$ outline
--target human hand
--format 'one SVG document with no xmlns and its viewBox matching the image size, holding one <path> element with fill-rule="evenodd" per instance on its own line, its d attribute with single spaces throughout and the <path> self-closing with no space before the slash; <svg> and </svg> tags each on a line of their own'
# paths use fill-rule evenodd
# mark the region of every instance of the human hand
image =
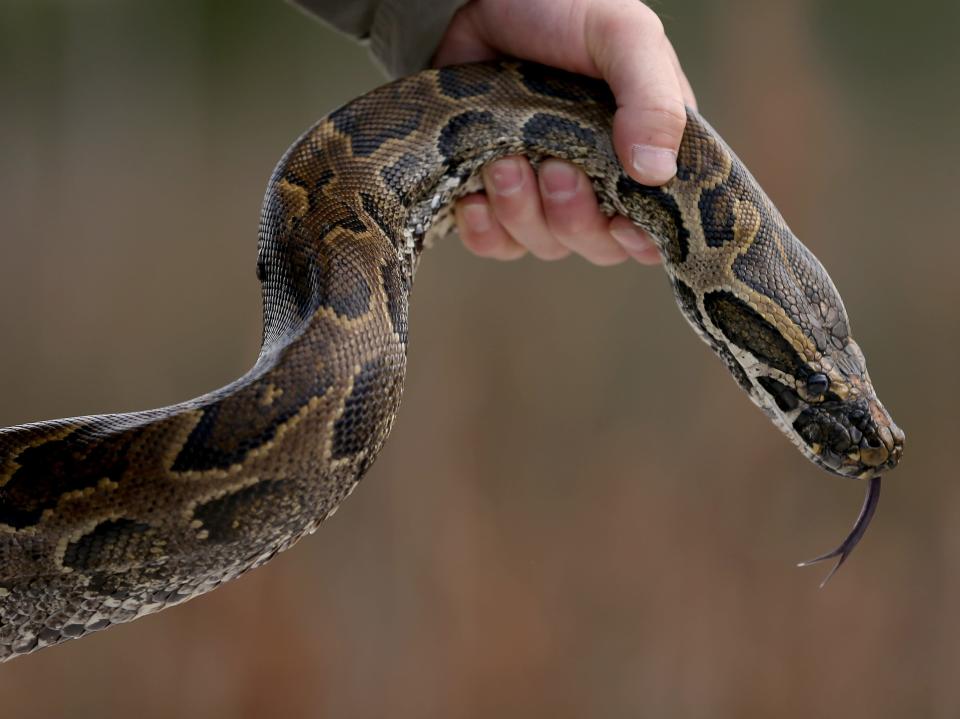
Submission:
<svg viewBox="0 0 960 719">
<path fill-rule="evenodd" d="M 614 147 L 627 173 L 647 186 L 663 184 L 676 174 L 676 155 L 686 120 L 685 104 L 696 107 L 695 97 L 657 15 L 638 0 L 474 0 L 461 8 L 451 21 L 434 57 L 435 66 L 487 60 L 503 55 L 526 59 L 585 75 L 602 78 L 610 85 L 618 104 L 613 126 Z M 607 218 L 600 210 L 590 182 L 581 169 L 560 160 L 544 160 L 536 174 L 524 157 L 509 157 L 493 162 L 482 171 L 486 194 L 473 194 L 459 200 L 456 207 L 457 226 L 466 248 L 480 256 L 504 260 L 516 259 L 529 252 L 543 260 L 561 259 L 573 252 L 598 265 L 613 265 L 632 258 L 643 264 L 659 264 L 660 255 L 650 236 L 623 216 Z"/>
</svg>

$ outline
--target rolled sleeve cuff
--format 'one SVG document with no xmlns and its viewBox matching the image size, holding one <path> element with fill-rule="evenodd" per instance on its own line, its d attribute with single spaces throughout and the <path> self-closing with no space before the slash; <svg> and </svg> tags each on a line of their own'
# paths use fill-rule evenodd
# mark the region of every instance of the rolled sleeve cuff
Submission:
<svg viewBox="0 0 960 719">
<path fill-rule="evenodd" d="M 399 77 L 414 73 L 428 66 L 453 16 L 469 0 L 391 0 L 346 2 L 331 0 L 290 0 L 293 4 L 337 30 L 367 44 L 377 64 L 391 77 Z"/>
<path fill-rule="evenodd" d="M 382 0 L 374 17 L 370 35 L 370 49 L 374 57 L 390 77 L 399 77 L 414 73 L 428 67 L 453 16 L 460 7 L 466 4 L 467 0 Z"/>
</svg>

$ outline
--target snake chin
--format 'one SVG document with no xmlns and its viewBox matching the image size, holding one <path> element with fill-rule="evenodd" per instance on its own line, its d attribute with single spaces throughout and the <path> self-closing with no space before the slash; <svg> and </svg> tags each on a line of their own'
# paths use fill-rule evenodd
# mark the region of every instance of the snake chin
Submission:
<svg viewBox="0 0 960 719">
<path fill-rule="evenodd" d="M 757 381 L 764 391 L 760 393 L 760 404 L 801 451 L 813 462 L 832 474 L 860 479 L 874 478 L 897 466 L 902 455 L 905 435 L 876 398 L 837 399 L 808 403 L 780 382 L 761 376 Z"/>
<path fill-rule="evenodd" d="M 757 402 L 792 441 L 813 463 L 836 475 L 865 479 L 877 476 L 895 467 L 902 456 L 904 435 L 875 396 L 866 397 L 859 395 L 845 399 L 833 393 L 818 401 L 808 401 L 794 388 L 785 383 L 786 377 L 776 378 L 762 374 L 754 379 L 758 386 L 752 394 Z"/>
<path fill-rule="evenodd" d="M 802 439 L 817 464 L 838 475 L 859 478 L 875 477 L 897 466 L 902 455 L 905 436 L 876 398 L 847 401 L 833 401 L 810 405 L 799 412 L 792 424 L 793 428 Z"/>
</svg>

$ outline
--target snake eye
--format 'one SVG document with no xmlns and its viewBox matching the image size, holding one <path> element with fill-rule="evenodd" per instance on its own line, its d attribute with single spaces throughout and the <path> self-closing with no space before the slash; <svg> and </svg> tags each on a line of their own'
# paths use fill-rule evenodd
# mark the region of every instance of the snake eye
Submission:
<svg viewBox="0 0 960 719">
<path fill-rule="evenodd" d="M 823 396 L 829 388 L 829 380 L 827 376 L 821 373 L 814 373 L 807 378 L 806 383 L 806 387 L 808 395 L 814 398 Z"/>
</svg>

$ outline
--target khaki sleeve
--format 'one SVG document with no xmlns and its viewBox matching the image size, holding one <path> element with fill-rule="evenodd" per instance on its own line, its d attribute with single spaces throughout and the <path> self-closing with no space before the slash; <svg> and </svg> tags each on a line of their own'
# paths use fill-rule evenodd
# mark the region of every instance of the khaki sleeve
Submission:
<svg viewBox="0 0 960 719">
<path fill-rule="evenodd" d="M 294 4 L 341 32 L 367 43 L 374 58 L 390 77 L 399 77 L 416 72 L 427 67 L 453 15 L 467 0 L 290 0 Z"/>
</svg>

